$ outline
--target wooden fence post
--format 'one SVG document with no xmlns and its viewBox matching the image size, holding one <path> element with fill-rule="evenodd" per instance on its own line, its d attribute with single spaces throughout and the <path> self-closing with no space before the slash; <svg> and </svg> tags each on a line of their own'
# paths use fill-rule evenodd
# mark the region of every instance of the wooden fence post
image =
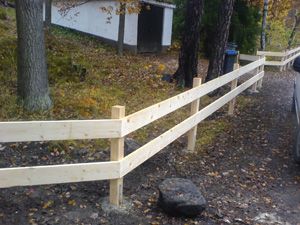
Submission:
<svg viewBox="0 0 300 225">
<path fill-rule="evenodd" d="M 292 62 L 291 60 L 288 64 L 288 69 L 291 67 L 292 63 Z M 294 56 L 294 54 L 293 52 L 290 56 L 290 58 Z"/>
<path fill-rule="evenodd" d="M 257 83 L 258 88 L 262 88 L 263 78 L 261 78 Z M 259 67 L 259 72 L 258 70 L 259 73 L 264 71 L 264 64 Z M 259 59 L 263 58 L 261 56 L 260 55 Z"/>
<path fill-rule="evenodd" d="M 288 59 L 289 57 L 288 53 L 286 50 L 285 53 L 286 54 L 284 58 L 284 61 Z M 288 63 L 284 65 L 284 70 L 285 72 L 288 67 Z"/>
<path fill-rule="evenodd" d="M 196 142 L 197 130 L 197 125 L 191 129 L 188 133 L 188 145 L 187 147 L 188 151 L 194 151 Z M 199 111 L 200 99 L 198 99 L 191 103 L 191 115 L 195 114 Z M 202 79 L 200 78 L 194 78 L 193 81 L 193 88 L 194 88 L 201 85 L 202 81 Z"/>
<path fill-rule="evenodd" d="M 109 198 L 110 204 L 117 206 L 121 205 L 123 201 L 123 178 L 119 178 L 121 179 L 114 179 L 110 180 L 110 189 Z M 110 160 L 113 161 L 118 161 L 124 158 L 124 138 L 113 138 L 115 139 L 111 139 L 110 156 Z M 119 119 L 125 117 L 125 107 L 123 106 L 114 106 L 112 107 L 112 111 L 111 118 L 114 119 Z"/>
<path fill-rule="evenodd" d="M 251 93 L 258 93 L 257 86 L 258 86 L 258 82 L 255 82 L 251 87 Z M 258 69 L 257 68 L 257 70 L 258 70 Z"/>
<path fill-rule="evenodd" d="M 236 98 L 233 98 L 229 103 L 228 113 L 229 115 L 233 115 L 234 111 L 235 104 L 236 102 Z M 235 89 L 236 88 L 238 83 L 238 79 L 234 79 L 231 83 L 231 90 Z M 234 66 L 234 70 L 240 69 L 238 68 L 240 67 L 238 63 L 235 63 Z"/>
<path fill-rule="evenodd" d="M 284 53 L 285 54 L 281 59 L 282 64 L 285 60 L 286 56 L 286 50 Z M 285 68 L 284 65 L 281 65 L 280 67 L 280 71 L 281 73 L 284 69 Z"/>
</svg>

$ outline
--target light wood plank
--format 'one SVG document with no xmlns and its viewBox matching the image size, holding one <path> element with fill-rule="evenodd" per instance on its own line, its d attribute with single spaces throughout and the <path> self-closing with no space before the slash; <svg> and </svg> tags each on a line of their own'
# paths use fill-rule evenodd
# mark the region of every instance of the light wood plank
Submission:
<svg viewBox="0 0 300 225">
<path fill-rule="evenodd" d="M 9 122 L 0 122 L 0 142 L 12 142 L 35 141 L 61 140 L 82 139 L 110 138 L 120 137 L 121 133 L 121 129 L 122 121 L 120 120 L 68 120 L 66 121 L 31 121 Z"/>
<path fill-rule="evenodd" d="M 233 115 L 236 102 L 236 98 L 233 98 L 229 103 L 228 113 L 229 115 Z M 232 81 L 231 84 L 231 90 L 235 89 L 236 88 L 238 83 L 238 79 L 236 79 Z M 237 70 L 235 69 L 239 69 L 239 64 L 237 63 L 234 64 L 234 69 Z"/>
<path fill-rule="evenodd" d="M 259 56 L 255 55 L 240 54 L 240 59 L 239 57 L 240 60 L 249 61 L 254 61 L 259 60 Z"/>
<path fill-rule="evenodd" d="M 257 55 L 262 56 L 269 56 L 280 57 L 284 57 L 286 54 L 286 52 L 277 52 L 263 51 L 257 51 Z"/>
<path fill-rule="evenodd" d="M 265 64 L 267 66 L 283 66 L 284 64 L 283 60 L 282 62 L 280 61 L 266 61 Z"/>
<path fill-rule="evenodd" d="M 119 178 L 120 176 L 120 162 L 98 162 L 96 163 L 90 163 L 72 164 L 58 165 L 38 166 L 28 167 L 8 168 L 0 169 L 0 188 L 4 188 L 18 186 L 27 186 L 38 185 L 53 184 L 64 183 L 79 182 L 88 181 L 103 180 Z"/>
<path fill-rule="evenodd" d="M 188 142 L 187 149 L 190 151 L 194 151 L 195 147 L 197 132 L 197 126 L 194 126 L 188 133 Z M 191 103 L 191 115 L 196 114 L 199 110 L 200 103 L 200 99 L 198 99 Z M 193 82 L 193 86 L 194 88 L 200 86 L 202 82 L 202 79 L 200 78 L 194 78 Z"/>
<path fill-rule="evenodd" d="M 120 206 L 123 202 L 123 178 L 118 178 L 120 179 L 114 179 L 110 180 L 110 193 L 109 200 L 110 198 L 110 203 L 116 206 Z M 110 154 L 111 161 L 118 161 L 124 158 L 124 138 L 117 138 L 115 139 L 111 139 L 111 150 L 110 148 L 111 156 Z M 113 106 L 112 109 L 112 119 L 120 119 L 124 117 L 125 117 L 125 107 L 123 106 Z"/>
<path fill-rule="evenodd" d="M 295 48 L 287 52 L 286 51 L 286 55 L 290 55 L 298 51 L 300 51 L 300 47 L 296 47 L 298 48 Z"/>
<path fill-rule="evenodd" d="M 162 149 L 184 134 L 193 127 L 195 126 L 227 103 L 239 94 L 248 88 L 264 76 L 264 72 L 262 72 L 248 80 L 236 88 L 215 101 L 187 119 L 180 123 L 174 127 L 153 140 L 149 142 L 120 161 L 121 163 L 121 176 L 124 176 L 150 158 L 157 153 Z"/>
<path fill-rule="evenodd" d="M 191 89 L 176 96 L 170 98 L 166 100 L 137 112 L 125 117 L 123 120 L 122 135 L 123 136 L 127 135 L 156 120 L 198 99 L 216 89 L 240 77 L 262 65 L 265 63 L 265 58 L 256 61 L 248 64 L 244 66 L 237 70 L 231 72 L 201 85 L 201 86 Z"/>
<path fill-rule="evenodd" d="M 300 52 L 296 54 L 285 60 L 283 63 L 285 65 L 290 62 L 297 58 L 299 55 L 300 57 Z"/>
</svg>

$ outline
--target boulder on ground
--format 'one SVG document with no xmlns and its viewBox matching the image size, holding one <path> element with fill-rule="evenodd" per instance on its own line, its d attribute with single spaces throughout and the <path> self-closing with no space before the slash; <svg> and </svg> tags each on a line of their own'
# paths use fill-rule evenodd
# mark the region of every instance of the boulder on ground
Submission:
<svg viewBox="0 0 300 225">
<path fill-rule="evenodd" d="M 177 178 L 170 178 L 163 181 L 159 186 L 159 198 L 158 203 L 161 208 L 167 213 L 174 216 L 181 216 L 192 217 L 201 214 L 206 207 L 206 200 L 198 189 L 193 182 L 187 179 Z"/>
</svg>

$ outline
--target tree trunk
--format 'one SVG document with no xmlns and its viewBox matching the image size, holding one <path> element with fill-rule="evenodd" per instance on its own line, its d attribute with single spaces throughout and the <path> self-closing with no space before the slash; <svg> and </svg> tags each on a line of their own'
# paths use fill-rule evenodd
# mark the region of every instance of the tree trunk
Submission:
<svg viewBox="0 0 300 225">
<path fill-rule="evenodd" d="M 295 17 L 295 19 L 292 31 L 290 37 L 289 36 L 288 47 L 286 48 L 290 49 L 294 41 L 296 34 L 297 28 L 299 27 L 300 23 L 300 13 L 298 13 L 298 10 L 296 10 L 295 15 L 294 19 Z"/>
<path fill-rule="evenodd" d="M 200 30 L 201 20 L 203 13 L 204 4 L 204 0 L 187 0 L 186 12 L 184 30 L 182 37 L 181 47 L 179 55 L 179 66 L 177 70 L 174 75 L 178 85 L 181 86 L 192 87 L 194 77 L 197 76 L 198 60 L 198 54 L 200 34 Z"/>
<path fill-rule="evenodd" d="M 124 36 L 125 28 L 125 22 L 126 8 L 126 4 L 122 3 L 120 3 L 120 11 L 119 20 L 118 37 L 118 47 L 117 45 L 118 55 L 120 56 L 124 55 L 123 54 Z"/>
<path fill-rule="evenodd" d="M 216 78 L 222 75 L 223 73 L 224 62 L 225 56 L 225 51 L 228 39 L 230 26 L 231 22 L 231 18 L 233 13 L 234 0 L 223 0 L 220 4 L 218 18 L 217 22 L 217 26 L 215 30 L 213 45 L 213 49 L 211 49 L 211 54 L 209 62 L 209 66 L 206 79 L 206 82 Z"/>
<path fill-rule="evenodd" d="M 53 105 L 49 96 L 48 79 L 46 61 L 45 47 L 43 25 L 43 1 L 39 0 L 16 0 L 17 33 L 18 35 L 18 47 L 17 51 L 18 83 L 17 92 L 18 90 L 18 96 L 26 110 L 31 111 L 41 111 L 49 109 Z"/>
<path fill-rule="evenodd" d="M 45 0 L 45 28 L 48 29 L 49 29 L 51 25 L 52 15 L 52 0 Z"/>
<path fill-rule="evenodd" d="M 264 0 L 263 13 L 262 23 L 261 40 L 261 48 L 260 46 L 261 51 L 264 51 L 266 47 L 266 30 L 267 22 L 268 6 L 268 0 Z"/>
</svg>

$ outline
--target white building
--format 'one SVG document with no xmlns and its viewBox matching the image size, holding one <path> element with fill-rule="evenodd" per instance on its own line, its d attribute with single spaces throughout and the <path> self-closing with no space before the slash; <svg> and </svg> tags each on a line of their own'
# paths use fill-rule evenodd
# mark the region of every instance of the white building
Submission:
<svg viewBox="0 0 300 225">
<path fill-rule="evenodd" d="M 162 51 L 171 45 L 173 11 L 175 7 L 174 5 L 159 2 L 151 0 L 142 0 L 141 2 L 142 8 L 139 14 L 134 13 L 126 14 L 125 19 L 124 47 L 135 52 L 158 52 Z M 116 44 L 118 39 L 119 17 L 116 12 L 120 3 L 115 0 L 94 0 L 72 8 L 65 16 L 58 10 L 61 8 L 53 3 L 52 8 L 52 17 L 51 22 L 53 24 L 68 28 L 85 33 L 96 36 L 109 43 Z M 103 7 L 112 9 L 110 15 L 102 11 Z"/>
</svg>

